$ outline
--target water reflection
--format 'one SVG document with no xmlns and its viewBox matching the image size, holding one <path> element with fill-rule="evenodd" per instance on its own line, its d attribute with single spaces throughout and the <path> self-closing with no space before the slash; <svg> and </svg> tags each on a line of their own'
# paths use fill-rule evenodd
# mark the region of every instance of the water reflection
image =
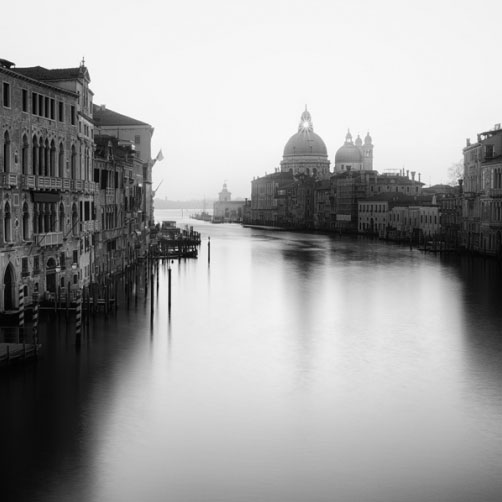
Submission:
<svg viewBox="0 0 502 502">
<path fill-rule="evenodd" d="M 172 308 L 167 309 L 167 262 L 159 266 L 159 287 L 154 286 L 154 317 L 143 291 L 127 312 L 123 304 L 116 316 L 92 318 L 77 354 L 73 335 L 63 319 L 51 321 L 41 332 L 44 354 L 38 364 L 1 374 L 2 409 L 0 425 L 8 433 L 2 455 L 3 484 L 12 500 L 187 501 L 362 501 L 496 501 L 502 488 L 498 473 L 501 460 L 502 378 L 501 316 L 497 296 L 502 282 L 499 265 L 473 259 L 444 259 L 376 241 L 315 235 L 265 232 L 228 225 L 201 225 L 205 243 L 211 231 L 211 265 L 207 261 L 207 248 L 203 243 L 200 259 L 175 261 L 172 265 Z"/>
</svg>

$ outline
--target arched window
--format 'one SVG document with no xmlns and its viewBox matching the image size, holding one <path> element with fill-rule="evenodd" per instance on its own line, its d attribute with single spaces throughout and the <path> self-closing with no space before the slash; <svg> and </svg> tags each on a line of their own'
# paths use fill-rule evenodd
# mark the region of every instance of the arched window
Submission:
<svg viewBox="0 0 502 502">
<path fill-rule="evenodd" d="M 39 160 L 38 152 L 39 154 L 38 145 L 38 140 L 36 136 L 34 135 L 32 139 L 32 172 L 34 175 L 38 174 L 38 158 Z"/>
<path fill-rule="evenodd" d="M 22 173 L 24 174 L 28 174 L 28 152 L 29 150 L 28 139 L 26 135 L 23 135 L 22 142 L 21 159 L 21 163 Z"/>
<path fill-rule="evenodd" d="M 65 216 L 64 211 L 64 206 L 62 202 L 61 202 L 59 206 L 59 232 L 63 232 L 64 234 L 64 220 Z"/>
<path fill-rule="evenodd" d="M 44 175 L 45 165 L 45 151 L 44 144 L 42 138 L 40 138 L 38 144 L 39 148 L 38 149 L 39 156 L 38 154 L 38 174 L 42 176 Z"/>
<path fill-rule="evenodd" d="M 4 241 L 6 242 L 10 242 L 11 240 L 11 217 L 10 206 L 8 202 L 5 204 L 4 211 Z"/>
<path fill-rule="evenodd" d="M 46 176 L 50 176 L 50 148 L 49 144 L 48 139 L 45 140 L 44 149 L 44 175 Z"/>
<path fill-rule="evenodd" d="M 23 225 L 22 229 L 23 235 L 23 240 L 29 240 L 29 212 L 27 203 L 25 202 L 23 205 Z"/>
<path fill-rule="evenodd" d="M 78 214 L 76 204 L 73 204 L 72 209 L 72 233 L 74 236 L 78 235 Z"/>
<path fill-rule="evenodd" d="M 3 154 L 3 171 L 5 172 L 9 172 L 10 170 L 10 149 L 11 151 L 10 142 L 10 137 L 8 131 L 5 131 L 4 135 Z"/>
<path fill-rule="evenodd" d="M 76 161 L 77 159 L 75 146 L 73 145 L 72 144 L 71 151 L 71 179 L 76 179 Z"/>
<path fill-rule="evenodd" d="M 56 176 L 56 165 L 55 167 L 56 159 L 56 149 L 55 145 L 54 140 L 52 140 L 50 145 L 49 164 L 49 171 L 48 175 L 53 177 Z"/>
<path fill-rule="evenodd" d="M 62 177 L 60 178 L 64 177 L 64 147 L 62 141 L 59 145 L 58 169 L 58 173 L 57 176 Z"/>
</svg>

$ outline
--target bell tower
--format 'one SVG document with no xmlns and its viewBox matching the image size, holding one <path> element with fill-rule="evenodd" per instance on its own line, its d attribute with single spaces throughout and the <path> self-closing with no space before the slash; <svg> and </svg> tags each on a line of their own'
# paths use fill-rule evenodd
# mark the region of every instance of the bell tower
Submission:
<svg viewBox="0 0 502 502">
<path fill-rule="evenodd" d="M 372 139 L 368 131 L 364 141 L 362 148 L 363 158 L 363 170 L 373 170 L 373 148 Z"/>
</svg>

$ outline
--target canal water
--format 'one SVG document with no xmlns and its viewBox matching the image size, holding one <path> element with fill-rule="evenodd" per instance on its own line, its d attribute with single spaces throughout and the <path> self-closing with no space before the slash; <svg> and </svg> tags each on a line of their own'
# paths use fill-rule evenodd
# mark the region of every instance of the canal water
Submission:
<svg viewBox="0 0 502 502">
<path fill-rule="evenodd" d="M 172 309 L 167 308 L 167 264 L 161 265 L 159 287 L 155 287 L 154 316 L 143 286 L 126 311 L 123 301 L 116 315 L 95 315 L 77 351 L 72 323 L 55 318 L 41 325 L 42 352 L 38 362 L 0 372 L 1 500 L 48 502 L 73 501 L 264 502 L 390 502 L 501 501 L 502 429 L 502 268 L 497 262 L 471 258 L 441 257 L 374 240 L 252 229 L 230 224 L 214 225 L 190 220 L 179 212 L 157 211 L 157 221 L 173 218 L 202 232 L 203 242 L 198 259 L 175 261 L 172 265 Z M 212 245 L 208 264 L 208 235 Z"/>
</svg>

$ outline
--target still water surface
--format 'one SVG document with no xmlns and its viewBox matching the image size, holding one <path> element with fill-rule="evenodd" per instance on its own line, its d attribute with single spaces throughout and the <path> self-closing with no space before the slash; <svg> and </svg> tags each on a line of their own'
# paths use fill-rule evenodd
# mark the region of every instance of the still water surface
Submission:
<svg viewBox="0 0 502 502">
<path fill-rule="evenodd" d="M 237 225 L 212 225 L 185 219 L 179 222 L 193 224 L 204 236 L 199 259 L 173 263 L 171 315 L 167 308 L 167 267 L 161 267 L 153 321 L 143 288 L 128 312 L 122 305 L 116 317 L 95 316 L 78 352 L 64 318 L 42 326 L 43 353 L 38 363 L 0 374 L 1 486 L 8 499 L 45 502 L 74 501 L 265 502 L 341 501 L 492 502 L 501 500 L 502 432 L 502 268 L 495 262 L 473 259 L 441 258 L 377 241 L 243 228 Z M 157 211 L 157 220 L 172 219 L 173 212 Z M 211 262 L 208 266 L 207 235 L 211 235 Z"/>
</svg>

